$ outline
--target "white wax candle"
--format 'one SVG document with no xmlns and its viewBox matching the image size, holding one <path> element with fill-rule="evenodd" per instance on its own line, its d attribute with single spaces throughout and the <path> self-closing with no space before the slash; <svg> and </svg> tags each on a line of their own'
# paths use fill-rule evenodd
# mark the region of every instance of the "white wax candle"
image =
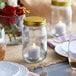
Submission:
<svg viewBox="0 0 76 76">
<path fill-rule="evenodd" d="M 33 43 L 33 46 L 29 48 L 28 54 L 29 56 L 29 58 L 34 59 L 39 59 L 40 57 L 40 47 L 35 45 L 35 43 Z"/>
<path fill-rule="evenodd" d="M 66 33 L 66 24 L 61 22 L 62 21 L 58 21 L 60 22 L 55 25 L 56 34 L 60 35 L 59 36 L 67 34 Z"/>
</svg>

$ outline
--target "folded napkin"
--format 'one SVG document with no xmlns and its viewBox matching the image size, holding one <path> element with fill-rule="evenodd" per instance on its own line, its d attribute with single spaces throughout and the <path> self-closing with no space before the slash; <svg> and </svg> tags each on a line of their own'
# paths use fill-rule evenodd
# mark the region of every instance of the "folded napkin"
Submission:
<svg viewBox="0 0 76 76">
<path fill-rule="evenodd" d="M 31 72 L 29 72 L 27 76 L 40 76 L 38 74 Z"/>
<path fill-rule="evenodd" d="M 55 47 L 57 44 L 62 43 L 68 41 L 69 41 L 70 37 L 70 35 L 66 35 L 64 36 L 53 38 L 51 38 L 47 40 L 47 44 L 52 48 L 56 48 Z"/>
</svg>

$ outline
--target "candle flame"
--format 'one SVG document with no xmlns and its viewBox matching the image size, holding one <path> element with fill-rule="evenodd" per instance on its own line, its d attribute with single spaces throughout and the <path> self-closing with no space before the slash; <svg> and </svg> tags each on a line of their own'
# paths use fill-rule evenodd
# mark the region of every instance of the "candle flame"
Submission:
<svg viewBox="0 0 76 76">
<path fill-rule="evenodd" d="M 58 24 L 59 24 L 60 28 L 61 27 L 63 23 L 62 23 L 61 19 Z"/>
<path fill-rule="evenodd" d="M 34 43 L 33 42 L 32 48 L 36 48 L 36 44 Z"/>
<path fill-rule="evenodd" d="M 62 24 L 62 21 L 59 21 L 59 24 Z"/>
</svg>

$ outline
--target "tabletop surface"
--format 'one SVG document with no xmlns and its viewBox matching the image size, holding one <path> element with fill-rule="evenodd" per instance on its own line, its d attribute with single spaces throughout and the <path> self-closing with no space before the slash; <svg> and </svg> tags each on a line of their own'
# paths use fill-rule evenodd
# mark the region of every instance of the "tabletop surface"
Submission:
<svg viewBox="0 0 76 76">
<path fill-rule="evenodd" d="M 44 69 L 40 68 L 39 69 L 32 71 L 38 74 L 40 74 L 42 71 L 43 70 L 47 72 L 48 74 L 48 76 L 76 76 L 76 71 L 72 70 L 68 62 L 69 61 L 64 62 L 53 65 L 46 67 L 42 68 Z"/>
</svg>

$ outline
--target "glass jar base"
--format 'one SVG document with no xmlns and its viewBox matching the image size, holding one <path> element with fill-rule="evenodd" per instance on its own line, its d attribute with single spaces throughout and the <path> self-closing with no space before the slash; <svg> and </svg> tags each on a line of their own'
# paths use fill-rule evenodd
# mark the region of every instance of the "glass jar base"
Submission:
<svg viewBox="0 0 76 76">
<path fill-rule="evenodd" d="M 21 43 L 21 39 L 14 40 L 14 39 L 10 41 L 9 39 L 6 39 L 6 44 L 10 46 L 11 45 L 17 45 Z"/>
<path fill-rule="evenodd" d="M 59 37 L 59 35 L 55 33 L 50 33 L 50 36 L 55 37 Z"/>
<path fill-rule="evenodd" d="M 30 58 L 27 53 L 26 56 L 24 53 L 23 58 L 27 63 L 38 63 L 44 60 L 45 58 L 46 60 L 47 52 L 45 52 L 45 56 L 44 57 L 42 56 L 38 57 L 40 58 L 34 59 Z"/>
<path fill-rule="evenodd" d="M 76 68 L 72 67 L 73 68 L 71 69 L 76 71 Z"/>
<path fill-rule="evenodd" d="M 30 59 L 27 57 L 28 58 L 23 57 L 24 60 L 28 63 L 38 63 L 44 60 L 46 58 L 42 59 L 44 58 L 34 59 Z"/>
<path fill-rule="evenodd" d="M 51 37 L 55 37 L 64 36 L 64 34 L 62 35 L 57 34 L 54 32 L 53 34 L 51 31 L 50 35 Z"/>
</svg>

